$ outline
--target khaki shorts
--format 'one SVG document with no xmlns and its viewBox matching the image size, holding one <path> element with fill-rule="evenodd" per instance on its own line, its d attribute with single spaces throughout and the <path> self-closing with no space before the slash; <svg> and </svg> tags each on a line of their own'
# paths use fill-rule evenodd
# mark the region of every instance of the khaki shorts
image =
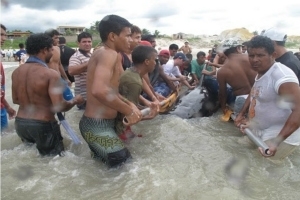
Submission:
<svg viewBox="0 0 300 200">
<path fill-rule="evenodd" d="M 279 146 L 277 148 L 276 154 L 273 156 L 268 158 L 273 162 L 274 161 L 276 162 L 281 161 L 285 158 L 292 154 L 299 146 L 291 145 L 284 142 L 281 142 Z M 271 140 L 268 140 L 264 142 L 268 145 L 269 143 L 270 145 Z"/>
</svg>

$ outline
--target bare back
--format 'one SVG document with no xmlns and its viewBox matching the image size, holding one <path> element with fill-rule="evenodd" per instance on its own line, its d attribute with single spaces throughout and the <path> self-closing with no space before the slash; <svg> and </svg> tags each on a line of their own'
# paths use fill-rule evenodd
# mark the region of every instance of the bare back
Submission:
<svg viewBox="0 0 300 200">
<path fill-rule="evenodd" d="M 35 119 L 45 121 L 53 121 L 55 113 L 52 111 L 53 105 L 52 101 L 53 99 L 51 93 L 55 94 L 58 91 L 51 90 L 52 86 L 59 84 L 60 77 L 58 73 L 51 69 L 47 68 L 40 64 L 36 63 L 25 63 L 16 69 L 12 74 L 12 92 L 13 102 L 19 105 L 17 116 L 18 117 L 29 119 Z M 62 96 L 61 94 L 60 99 L 61 101 Z"/>
<path fill-rule="evenodd" d="M 119 93 L 118 91 L 119 83 L 120 76 L 123 71 L 121 60 L 122 61 L 121 56 L 117 52 L 106 47 L 102 47 L 94 52 L 88 63 L 87 80 L 87 105 L 84 114 L 85 116 L 93 118 L 108 119 L 114 119 L 117 115 L 117 108 L 112 107 L 109 102 L 115 100 L 115 99 Z"/>
<path fill-rule="evenodd" d="M 254 83 L 257 72 L 256 72 L 252 69 L 248 59 L 248 56 L 245 54 L 231 54 L 229 58 L 225 60 L 225 62 L 223 66 L 218 72 L 217 78 L 218 78 L 219 83 L 221 82 L 229 84 L 232 87 L 234 95 L 239 96 L 237 95 L 242 95 L 249 94 L 252 86 Z"/>
</svg>

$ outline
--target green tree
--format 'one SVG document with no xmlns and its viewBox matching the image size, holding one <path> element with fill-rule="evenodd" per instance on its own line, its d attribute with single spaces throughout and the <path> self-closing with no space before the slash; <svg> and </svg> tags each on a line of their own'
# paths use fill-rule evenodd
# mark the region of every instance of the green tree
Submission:
<svg viewBox="0 0 300 200">
<path fill-rule="evenodd" d="M 160 36 L 160 32 L 157 30 L 156 31 L 155 29 L 154 34 L 157 38 Z"/>
<path fill-rule="evenodd" d="M 72 31 L 68 29 L 67 29 L 65 34 L 68 36 L 74 35 L 73 31 Z"/>
<path fill-rule="evenodd" d="M 142 35 L 147 35 L 151 34 L 149 30 L 147 29 L 142 29 Z"/>
<path fill-rule="evenodd" d="M 257 36 L 255 35 L 258 35 L 258 31 L 255 31 L 254 30 L 253 35 Z"/>
</svg>

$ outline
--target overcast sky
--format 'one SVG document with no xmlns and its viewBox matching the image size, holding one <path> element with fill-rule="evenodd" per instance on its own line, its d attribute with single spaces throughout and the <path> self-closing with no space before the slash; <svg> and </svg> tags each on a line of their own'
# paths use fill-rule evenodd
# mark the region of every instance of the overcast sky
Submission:
<svg viewBox="0 0 300 200">
<path fill-rule="evenodd" d="M 121 16 L 125 18 L 142 29 L 145 28 L 153 32 L 157 30 L 162 34 L 171 34 L 180 32 L 197 35 L 208 34 L 206 35 L 220 34 L 223 30 L 246 27 L 250 32 L 259 31 L 276 26 L 286 31 L 287 35 L 300 35 L 300 0 L 287 0 L 280 2 L 261 0 L 242 1 L 236 0 L 209 0 L 205 1 L 185 0 L 0 0 L 8 2 L 8 6 L 1 5 L 1 22 L 10 30 L 20 29 L 23 31 L 30 30 L 34 32 L 41 32 L 49 28 L 55 28 L 60 25 L 79 26 L 83 26 L 89 28 L 93 22 L 101 20 L 105 15 L 114 14 Z"/>
</svg>

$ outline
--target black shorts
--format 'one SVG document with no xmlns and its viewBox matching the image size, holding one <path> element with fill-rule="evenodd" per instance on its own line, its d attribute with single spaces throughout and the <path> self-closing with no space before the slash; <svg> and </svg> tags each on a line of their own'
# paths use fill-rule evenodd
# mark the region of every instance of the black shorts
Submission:
<svg viewBox="0 0 300 200">
<path fill-rule="evenodd" d="M 15 122 L 15 128 L 18 135 L 22 140 L 23 142 L 30 143 L 36 143 L 36 146 L 38 150 L 41 155 L 60 155 L 62 151 L 64 151 L 63 141 L 62 143 L 63 137 L 62 139 L 60 128 L 57 122 L 58 121 L 48 122 L 38 120 L 28 119 L 27 119 L 16 117 Z"/>
</svg>

